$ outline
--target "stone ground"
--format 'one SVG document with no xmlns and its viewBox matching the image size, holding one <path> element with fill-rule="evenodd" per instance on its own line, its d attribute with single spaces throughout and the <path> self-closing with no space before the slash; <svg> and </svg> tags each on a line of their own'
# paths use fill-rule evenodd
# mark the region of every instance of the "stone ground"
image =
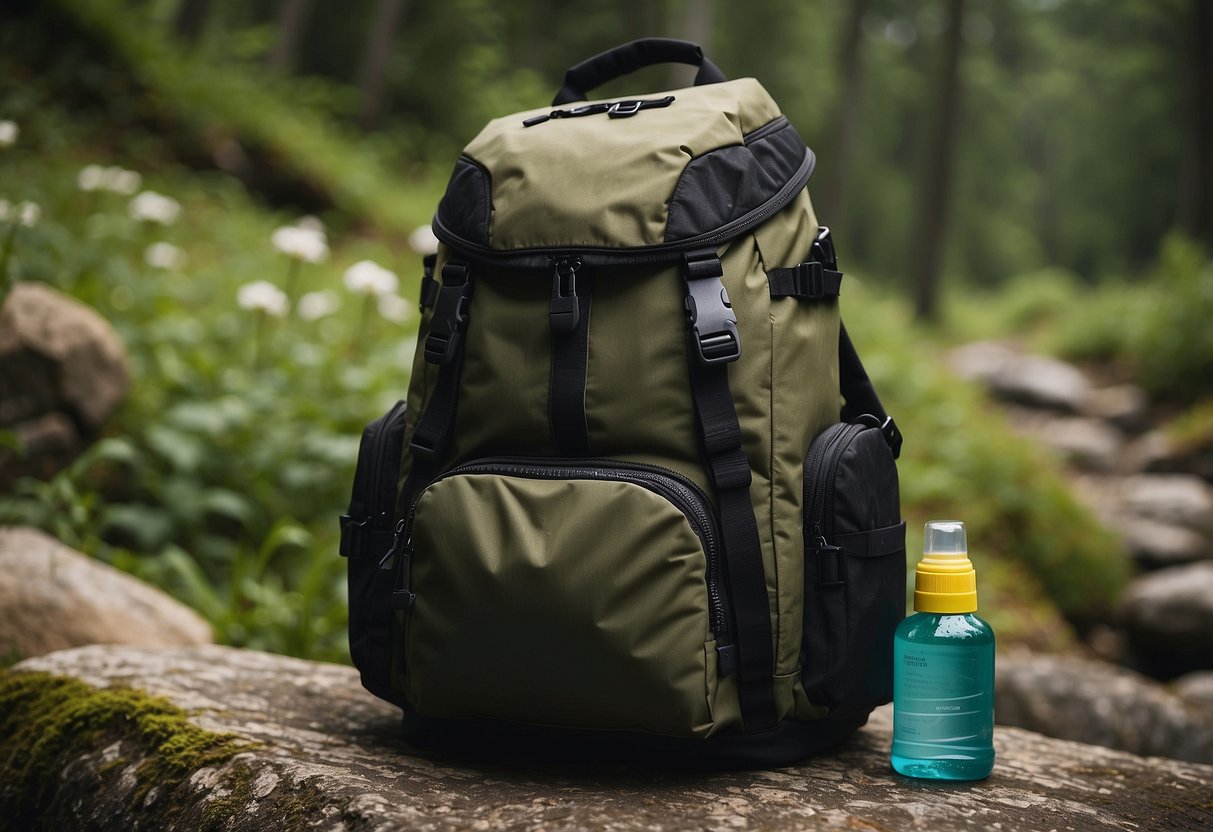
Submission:
<svg viewBox="0 0 1213 832">
<path fill-rule="evenodd" d="M 361 690 L 353 669 L 220 646 L 165 649 L 91 645 L 21 662 L 12 673 L 43 671 L 79 679 L 95 687 L 132 686 L 166 698 L 191 714 L 191 721 L 213 732 L 230 732 L 255 745 L 223 763 L 172 777 L 161 775 L 171 740 L 159 748 L 119 726 L 78 739 L 52 767 L 35 820 L 42 828 L 288 830 L 494 829 L 521 830 L 843 829 L 934 830 L 1213 830 L 1213 766 L 1142 757 L 999 726 L 995 739 L 998 761 L 990 779 L 969 785 L 919 782 L 894 774 L 887 763 L 892 723 L 886 706 L 833 756 L 778 770 L 702 774 L 650 768 L 645 761 L 587 764 L 521 756 L 461 759 L 419 752 L 399 739 L 397 711 Z M 15 779 L 0 781 L 0 829 L 22 802 Z M 0 737 L 0 762 L 38 753 Z"/>
</svg>

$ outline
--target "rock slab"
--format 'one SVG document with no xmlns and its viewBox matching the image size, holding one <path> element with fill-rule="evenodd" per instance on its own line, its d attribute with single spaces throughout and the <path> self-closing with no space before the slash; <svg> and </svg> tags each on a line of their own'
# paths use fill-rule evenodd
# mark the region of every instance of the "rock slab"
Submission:
<svg viewBox="0 0 1213 832">
<path fill-rule="evenodd" d="M 462 760 L 417 751 L 398 739 L 398 711 L 363 692 L 352 669 L 225 647 L 162 649 L 90 646 L 23 661 L 9 675 L 40 671 L 80 680 L 100 690 L 126 684 L 165 698 L 191 713 L 193 722 L 211 732 L 229 732 L 255 745 L 220 764 L 184 775 L 178 782 L 140 789 L 140 779 L 166 751 L 121 735 L 82 737 L 56 760 L 40 820 L 45 827 L 159 829 L 171 818 L 175 828 L 368 830 L 541 829 L 580 830 L 784 829 L 1013 830 L 1024 829 L 1189 830 L 1213 828 L 1213 767 L 1133 755 L 1001 727 L 996 731 L 997 765 L 989 780 L 970 784 L 927 783 L 901 778 L 889 769 L 890 715 L 887 706 L 835 754 L 779 770 L 702 774 L 653 769 L 644 762 L 553 765 L 525 758 Z M 0 819 L 19 799 L 10 783 L 0 779 Z M 28 753 L 0 735 L 0 761 Z"/>
<path fill-rule="evenodd" d="M 18 281 L 0 305 L 0 430 L 12 431 L 25 450 L 18 456 L 0 448 L 0 486 L 24 475 L 48 476 L 74 458 L 96 435 L 126 395 L 130 382 L 124 347 L 114 329 L 92 309 L 42 284 Z"/>
<path fill-rule="evenodd" d="M 157 589 L 69 547 L 39 530 L 19 527 L 0 527 L 0 654 L 30 657 L 74 646 L 97 643 L 117 643 L 150 646 L 192 645 L 212 642 L 211 626 L 191 609 Z"/>
</svg>

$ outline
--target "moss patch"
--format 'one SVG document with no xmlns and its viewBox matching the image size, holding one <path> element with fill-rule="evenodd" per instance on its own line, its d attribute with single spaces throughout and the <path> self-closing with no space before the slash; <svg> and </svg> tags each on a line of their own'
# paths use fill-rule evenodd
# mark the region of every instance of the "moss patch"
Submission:
<svg viewBox="0 0 1213 832">
<path fill-rule="evenodd" d="M 65 784 L 62 772 L 67 763 L 117 742 L 155 761 L 155 765 L 139 765 L 135 772 L 138 783 L 131 800 L 143 797 L 154 785 L 171 790 L 197 770 L 222 763 L 254 746 L 230 734 L 211 733 L 190 722 L 188 714 L 168 701 L 130 688 L 97 689 L 78 680 L 41 673 L 9 673 L 0 677 L 0 827 L 19 829 L 41 829 L 51 824 L 51 810 Z M 111 763 L 104 767 L 111 773 L 120 766 Z"/>
</svg>

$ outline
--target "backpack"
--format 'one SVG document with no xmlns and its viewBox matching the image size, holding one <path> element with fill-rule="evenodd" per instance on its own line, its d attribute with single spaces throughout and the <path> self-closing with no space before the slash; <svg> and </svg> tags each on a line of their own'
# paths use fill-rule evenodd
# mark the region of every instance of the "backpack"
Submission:
<svg viewBox="0 0 1213 832">
<path fill-rule="evenodd" d="M 818 225 L 806 188 L 816 158 L 755 79 L 727 80 L 694 43 L 642 38 L 571 67 L 552 106 L 491 121 L 460 155 L 432 223 L 440 248 L 423 263 L 420 331 L 407 397 L 364 431 L 349 512 L 341 518 L 341 554 L 348 558 L 351 656 L 367 690 L 401 707 L 412 738 L 505 735 L 613 743 L 734 765 L 782 764 L 828 748 L 864 723 L 873 707 L 891 700 L 892 636 L 905 608 L 905 524 L 901 521 L 895 460 L 901 442 L 839 320 L 841 277 L 828 227 Z M 633 98 L 585 102 L 587 91 L 642 66 L 677 61 L 699 67 L 693 87 Z"/>
</svg>

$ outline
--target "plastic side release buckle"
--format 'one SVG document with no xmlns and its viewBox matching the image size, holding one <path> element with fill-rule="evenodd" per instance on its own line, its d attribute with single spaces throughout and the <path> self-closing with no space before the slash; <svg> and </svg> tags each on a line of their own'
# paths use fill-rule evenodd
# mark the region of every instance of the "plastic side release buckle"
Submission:
<svg viewBox="0 0 1213 832">
<path fill-rule="evenodd" d="M 688 252 L 683 266 L 687 288 L 685 303 L 689 324 L 692 330 L 694 347 L 701 362 L 706 365 L 727 363 L 737 360 L 741 354 L 737 323 L 726 289 L 722 281 L 723 269 L 713 249 L 706 252 Z"/>
<path fill-rule="evenodd" d="M 892 417 L 887 417 L 880 427 L 882 433 L 891 450 L 894 459 L 899 459 L 901 449 L 903 442 L 903 435 Z"/>
<path fill-rule="evenodd" d="M 580 258 L 572 257 L 558 259 L 554 265 L 549 318 L 551 329 L 556 335 L 566 335 L 574 331 L 580 322 L 580 306 L 576 288 L 576 274 L 581 265 Z"/>
<path fill-rule="evenodd" d="M 425 359 L 429 364 L 442 365 L 450 363 L 461 350 L 463 333 L 467 323 L 467 308 L 471 293 L 470 269 L 460 264 L 447 263 L 442 270 L 443 278 L 431 324 L 431 330 L 425 344 Z"/>
<path fill-rule="evenodd" d="M 818 261 L 831 270 L 837 270 L 837 257 L 829 226 L 820 226 L 818 235 L 811 248 L 810 259 Z"/>
</svg>

